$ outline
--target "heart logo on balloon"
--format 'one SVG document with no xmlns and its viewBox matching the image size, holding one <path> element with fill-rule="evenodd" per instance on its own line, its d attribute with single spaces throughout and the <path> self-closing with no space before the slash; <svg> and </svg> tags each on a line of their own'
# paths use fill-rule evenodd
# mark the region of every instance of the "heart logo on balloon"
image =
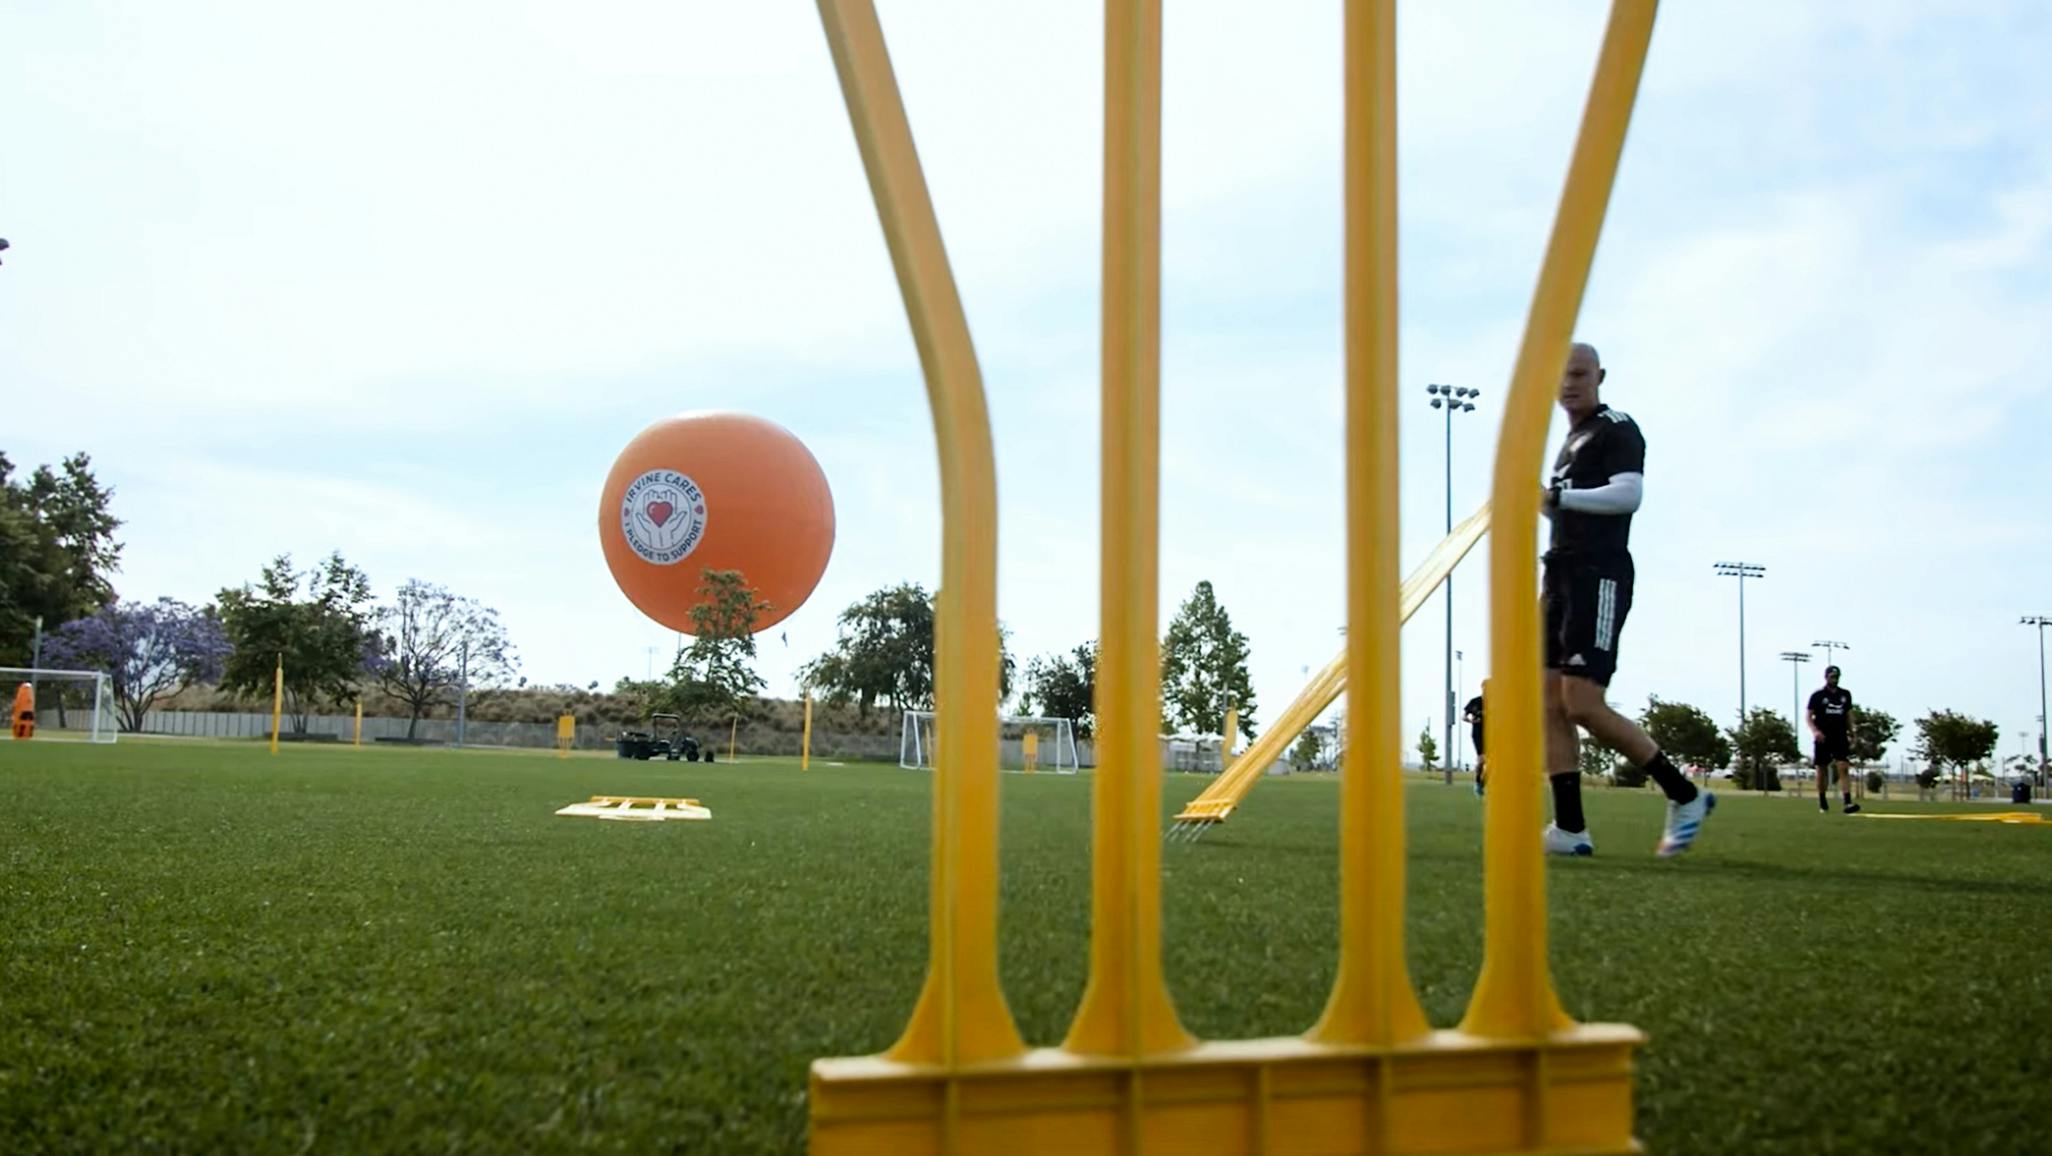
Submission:
<svg viewBox="0 0 2052 1156">
<path fill-rule="evenodd" d="M 657 469 L 645 472 L 630 484 L 619 508 L 621 530 L 628 546 L 645 561 L 664 566 L 676 564 L 693 553 L 703 539 L 707 523 L 708 504 L 705 494 L 692 479 L 675 470 Z"/>
</svg>

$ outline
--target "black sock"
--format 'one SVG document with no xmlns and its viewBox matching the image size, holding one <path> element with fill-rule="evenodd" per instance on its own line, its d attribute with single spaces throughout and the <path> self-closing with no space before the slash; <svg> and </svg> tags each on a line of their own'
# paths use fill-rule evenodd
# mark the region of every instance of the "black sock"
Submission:
<svg viewBox="0 0 2052 1156">
<path fill-rule="evenodd" d="M 1642 767 L 1662 790 L 1667 797 L 1675 803 L 1684 804 L 1694 801 L 1698 794 L 1696 786 L 1687 779 L 1663 752 L 1657 751 L 1655 755 Z"/>
<path fill-rule="evenodd" d="M 1554 800 L 1554 823 L 1564 832 L 1579 834 L 1586 831 L 1586 821 L 1584 817 L 1580 790 L 1582 777 L 1578 771 L 1549 776 Z"/>
<path fill-rule="evenodd" d="M 1853 801 L 1853 796 L 1850 790 L 1847 790 L 1843 795 L 1844 804 L 1848 806 L 1852 805 Z"/>
</svg>

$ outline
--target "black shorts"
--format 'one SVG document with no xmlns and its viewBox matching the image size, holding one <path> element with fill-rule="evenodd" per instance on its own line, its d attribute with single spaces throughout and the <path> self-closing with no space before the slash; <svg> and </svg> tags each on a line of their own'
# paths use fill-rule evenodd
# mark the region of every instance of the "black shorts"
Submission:
<svg viewBox="0 0 2052 1156">
<path fill-rule="evenodd" d="M 1827 735 L 1815 741 L 1814 748 L 1814 767 L 1820 771 L 1840 762 L 1850 762 L 1849 742 L 1847 738 Z"/>
<path fill-rule="evenodd" d="M 1586 679 L 1607 687 L 1616 669 L 1619 636 L 1632 602 L 1634 568 L 1629 556 L 1602 558 L 1548 558 L 1545 563 L 1542 586 L 1545 640 L 1545 666 L 1549 670 Z"/>
</svg>

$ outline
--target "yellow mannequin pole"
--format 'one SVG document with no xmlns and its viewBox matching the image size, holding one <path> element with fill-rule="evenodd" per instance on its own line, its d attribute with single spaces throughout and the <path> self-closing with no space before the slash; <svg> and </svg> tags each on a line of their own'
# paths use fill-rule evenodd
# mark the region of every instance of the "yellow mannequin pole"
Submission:
<svg viewBox="0 0 2052 1156">
<path fill-rule="evenodd" d="M 999 986 L 997 962 L 998 842 L 996 552 L 997 519 L 994 454 L 981 373 L 872 1 L 817 0 L 924 372 L 940 458 L 942 513 L 942 571 L 936 618 L 936 719 L 930 960 L 927 980 L 906 1032 L 887 1054 L 893 1060 L 951 1065 L 1012 1056 L 1026 1051 Z"/>
<path fill-rule="evenodd" d="M 811 693 L 808 688 L 804 695 L 803 720 L 801 750 L 801 771 L 809 771 L 810 746 L 812 733 L 813 711 L 813 702 Z"/>
<path fill-rule="evenodd" d="M 362 719 L 362 701 L 358 699 L 355 705 L 355 717 L 353 735 L 353 745 L 361 747 Z"/>
<path fill-rule="evenodd" d="M 273 723 L 270 744 L 270 754 L 277 755 L 279 748 L 279 737 L 282 715 L 282 701 L 283 679 L 282 654 L 280 653 L 274 679 Z"/>
<path fill-rule="evenodd" d="M 1178 1023 L 1162 973 L 1160 931 L 1160 667 L 1158 638 L 1161 21 L 1160 0 L 1113 0 L 1107 5 L 1102 310 L 1101 650 L 1098 669 L 1100 763 L 1094 786 L 1093 883 L 1090 979 L 1064 1046 L 1073 1051 L 1134 1057 L 1192 1046 L 1195 1039 Z"/>
<path fill-rule="evenodd" d="M 1658 6 L 1653 0 L 1615 0 L 1505 404 L 1493 481 L 1494 541 L 1490 554 L 1492 688 L 1484 725 L 1491 766 L 1485 833 L 1485 946 L 1483 966 L 1461 1029 L 1480 1036 L 1530 1038 L 1569 1024 L 1549 980 L 1540 791 L 1545 766 L 1536 564 L 1540 487 L 1549 421 L 1614 181 Z"/>
<path fill-rule="evenodd" d="M 1308 1036 L 1324 1043 L 1388 1045 L 1423 1036 L 1430 1030 L 1408 976 L 1404 952 L 1404 842 L 1400 674 L 1398 443 L 1398 254 L 1395 0 L 1358 0 L 1345 6 L 1345 165 L 1346 479 L 1348 626 L 1346 665 L 1351 693 L 1341 791 L 1340 955 L 1335 983 L 1323 1014 Z"/>
<path fill-rule="evenodd" d="M 730 718 L 730 729 L 729 760 L 730 764 L 734 761 L 736 750 L 736 741 L 738 726 L 738 716 Z"/>
</svg>

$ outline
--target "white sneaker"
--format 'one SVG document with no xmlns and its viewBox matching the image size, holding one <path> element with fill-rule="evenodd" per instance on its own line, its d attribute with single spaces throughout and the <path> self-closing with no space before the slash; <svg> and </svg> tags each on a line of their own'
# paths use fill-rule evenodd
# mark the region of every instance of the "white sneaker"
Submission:
<svg viewBox="0 0 2052 1156">
<path fill-rule="evenodd" d="M 1699 833 L 1705 817 L 1715 808 L 1716 796 L 1707 790 L 1700 790 L 1696 799 L 1686 804 L 1668 803 L 1665 831 L 1657 849 L 1657 855 L 1664 858 L 1678 855 L 1689 848 Z"/>
<path fill-rule="evenodd" d="M 1544 850 L 1546 854 L 1585 857 L 1593 856 L 1593 843 L 1586 831 L 1578 833 L 1571 833 L 1561 830 L 1555 823 L 1549 823 L 1544 832 Z"/>
</svg>

